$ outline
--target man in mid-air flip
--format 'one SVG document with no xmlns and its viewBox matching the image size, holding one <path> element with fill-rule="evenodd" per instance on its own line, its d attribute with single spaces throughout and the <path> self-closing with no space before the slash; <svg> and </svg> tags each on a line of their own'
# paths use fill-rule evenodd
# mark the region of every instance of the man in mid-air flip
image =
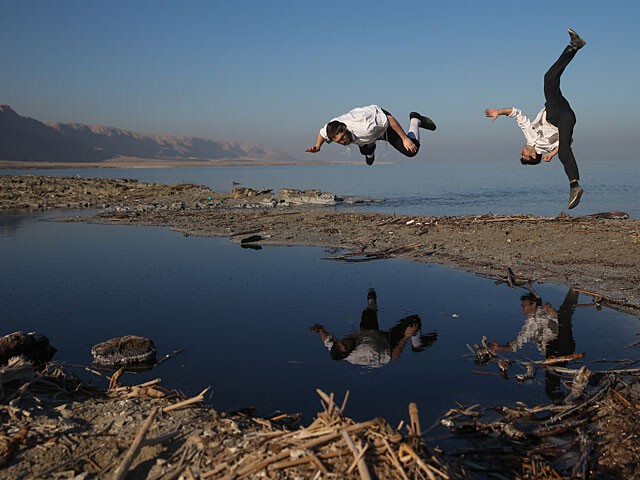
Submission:
<svg viewBox="0 0 640 480">
<path fill-rule="evenodd" d="M 583 193 L 583 189 L 579 184 L 579 172 L 571 146 L 573 131 L 576 121 L 576 117 L 568 102 L 560 90 L 560 79 L 564 70 L 578 52 L 586 43 L 575 31 L 569 28 L 570 42 L 558 59 L 545 74 L 544 83 L 545 107 L 538 113 L 533 122 L 517 108 L 486 109 L 484 114 L 494 120 L 500 115 L 505 115 L 515 119 L 518 125 L 522 130 L 526 139 L 526 144 L 521 151 L 521 163 L 525 165 L 534 165 L 539 164 L 541 160 L 548 162 L 557 154 L 564 167 L 565 171 L 570 183 L 569 210 L 577 206 Z"/>
<path fill-rule="evenodd" d="M 407 157 L 412 157 L 416 155 L 420 146 L 420 127 L 432 131 L 437 128 L 431 119 L 423 116 L 416 112 L 410 114 L 410 127 L 408 133 L 405 133 L 398 121 L 387 111 L 376 105 L 356 108 L 334 119 L 324 126 L 318 133 L 315 144 L 304 151 L 314 153 L 319 152 L 324 143 L 336 142 L 342 145 L 357 144 L 368 165 L 372 165 L 375 159 L 376 140 L 384 140 L 390 143 L 394 148 Z"/>
</svg>

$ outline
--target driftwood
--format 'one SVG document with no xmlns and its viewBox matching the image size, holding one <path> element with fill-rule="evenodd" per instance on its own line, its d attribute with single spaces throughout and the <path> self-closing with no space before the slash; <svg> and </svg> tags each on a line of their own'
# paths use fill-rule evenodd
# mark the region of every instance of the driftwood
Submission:
<svg viewBox="0 0 640 480">
<path fill-rule="evenodd" d="M 573 290 L 582 293 L 593 296 L 593 301 L 595 305 L 599 305 L 604 302 L 607 303 L 619 304 L 624 305 L 628 301 L 624 298 L 616 298 L 610 297 L 597 293 L 586 290 L 578 287 L 572 286 Z"/>
<path fill-rule="evenodd" d="M 149 415 L 147 419 L 138 432 L 133 442 L 116 471 L 114 475 L 114 480 L 123 480 L 129 471 L 131 465 L 142 446 L 144 439 L 154 420 L 159 410 L 158 408 L 154 408 Z"/>
<path fill-rule="evenodd" d="M 162 409 L 163 412 L 167 412 L 171 411 L 191 405 L 197 403 L 203 402 L 205 398 L 205 394 L 209 391 L 211 387 L 208 387 L 201 392 L 201 393 L 196 396 L 191 398 L 163 408 Z"/>
<path fill-rule="evenodd" d="M 176 356 L 184 351 L 183 349 L 179 349 L 167 354 L 160 360 L 154 365 L 154 368 L 162 364 Z"/>
<path fill-rule="evenodd" d="M 402 440 L 406 438 L 397 430 L 393 430 L 382 418 L 358 423 L 342 416 L 347 401 L 337 401 L 334 395 L 317 390 L 324 409 L 308 427 L 289 432 L 267 432 L 259 437 L 261 446 L 255 453 L 246 452 L 236 463 L 225 468 L 218 466 L 212 470 L 201 473 L 200 478 L 220 478 L 237 480 L 262 477 L 269 478 L 354 478 L 355 474 L 360 480 L 375 478 L 430 478 L 437 471 L 444 473 L 435 479 L 449 478 L 445 472 L 448 468 L 433 455 L 430 459 Z M 420 431 L 417 408 L 411 408 L 415 413 L 413 433 Z M 408 449 L 398 450 L 403 443 Z M 415 476 L 409 474 L 408 470 L 414 470 Z M 411 440 L 412 436 L 410 431 L 407 440 Z"/>
<path fill-rule="evenodd" d="M 23 382 L 31 382 L 34 377 L 34 367 L 30 362 L 21 357 L 11 357 L 8 361 L 6 366 L 0 368 L 0 400 L 2 399 L 4 391 L 4 384 L 18 381 Z M 15 394 L 10 400 L 16 397 Z"/>
<path fill-rule="evenodd" d="M 175 422 L 168 432 L 151 437 L 149 433 L 162 411 L 193 405 L 203 400 L 207 389 L 195 397 L 174 404 L 157 379 L 130 387 L 118 385 L 122 377 L 117 372 L 103 379 L 110 387 L 105 400 L 142 406 L 148 401 L 157 406 L 134 433 L 125 431 L 129 449 L 120 455 L 117 450 L 109 457 L 95 453 L 113 443 L 122 444 L 122 429 L 111 422 L 82 430 L 70 430 L 61 422 L 55 431 L 31 422 L 27 412 L 9 405 L 0 407 L 3 424 L 29 425 L 29 445 L 21 441 L 27 433 L 16 435 L 17 427 L 0 431 L 0 462 L 10 460 L 8 468 L 12 468 L 13 457 L 22 458 L 33 442 L 61 449 L 60 463 L 32 473 L 36 477 L 61 476 L 65 468 L 81 475 L 94 475 L 98 478 L 124 478 L 140 460 L 142 447 L 167 442 L 162 456 L 153 466 L 148 475 L 149 480 L 270 478 L 276 480 L 291 478 L 385 478 L 441 480 L 451 478 L 507 478 L 585 478 L 592 472 L 605 472 L 614 478 L 637 478 L 640 450 L 634 436 L 640 429 L 639 413 L 640 395 L 636 385 L 626 389 L 640 368 L 592 371 L 590 380 L 586 369 L 568 368 L 560 365 L 580 359 L 581 353 L 538 361 L 512 361 L 527 368 L 540 368 L 570 378 L 561 385 L 573 398 L 567 397 L 567 403 L 528 406 L 518 402 L 512 406 L 483 409 L 480 405 L 458 406 L 448 411 L 438 424 L 450 430 L 449 445 L 457 435 L 472 435 L 471 441 L 458 444 L 445 454 L 437 446 L 429 448 L 428 437 L 433 429 L 422 429 L 417 404 L 409 404 L 409 418 L 393 428 L 380 418 L 358 423 L 344 416 L 349 392 L 340 400 L 333 393 L 317 392 L 323 409 L 309 426 L 289 430 L 289 415 L 279 415 L 268 418 L 257 418 L 249 415 L 211 414 L 206 406 L 164 416 L 163 421 Z M 47 400 L 42 392 L 62 393 L 82 390 L 82 385 L 58 383 L 49 368 L 28 392 L 42 398 L 37 408 L 43 408 Z M 102 448 L 82 442 L 95 436 L 113 438 L 114 442 L 100 440 Z M 55 403 L 61 417 L 69 415 L 73 407 Z M 153 392 L 164 394 L 163 398 L 146 400 Z M 117 401 L 128 396 L 137 396 L 134 402 Z M 187 441 L 168 442 L 180 435 Z M 479 348 L 490 348 L 484 338 Z M 504 359 L 496 357 L 489 361 L 497 363 Z M 616 375 L 626 375 L 618 381 Z"/>
<path fill-rule="evenodd" d="M 541 298 L 533 286 L 534 280 L 523 278 L 517 277 L 511 268 L 507 266 L 505 269 L 506 275 L 503 277 L 498 277 L 494 284 L 499 285 L 505 282 L 511 290 L 515 287 L 519 287 L 523 288 L 527 290 L 537 298 Z M 496 277 L 490 276 L 488 278 L 494 278 Z"/>
<path fill-rule="evenodd" d="M 364 253 L 366 252 L 355 252 L 329 257 L 324 257 L 325 260 L 330 260 L 350 262 L 363 262 L 394 257 L 396 255 L 408 252 L 424 246 L 421 242 L 414 242 L 399 247 L 386 249 L 374 252 Z"/>
<path fill-rule="evenodd" d="M 565 363 L 571 360 L 584 358 L 586 353 L 577 353 L 556 357 L 549 357 L 543 360 L 537 361 L 532 362 L 537 365 L 554 365 L 558 363 Z"/>
<path fill-rule="evenodd" d="M 28 432 L 28 428 L 23 426 L 16 434 L 11 437 L 4 438 L 0 435 L 0 467 L 2 467 L 7 461 L 11 455 L 22 443 L 26 442 Z"/>
<path fill-rule="evenodd" d="M 356 447 L 351 438 L 347 432 L 343 430 L 341 434 L 347 445 L 355 457 L 354 464 L 357 464 L 358 469 L 362 480 L 371 480 L 372 478 L 368 468 L 366 462 L 363 457 L 364 453 L 366 452 L 366 448 L 362 449 L 359 453 Z M 349 472 L 352 467 L 351 467 L 346 471 Z"/>
</svg>

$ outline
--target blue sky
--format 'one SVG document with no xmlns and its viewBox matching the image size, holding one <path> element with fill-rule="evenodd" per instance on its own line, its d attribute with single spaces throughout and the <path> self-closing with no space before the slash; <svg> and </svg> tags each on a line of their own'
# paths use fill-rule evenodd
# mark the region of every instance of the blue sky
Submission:
<svg viewBox="0 0 640 480">
<path fill-rule="evenodd" d="M 314 142 L 318 129 L 331 118 L 357 106 L 376 103 L 390 111 L 408 128 L 407 114 L 415 109 L 434 118 L 439 131 L 427 136 L 423 151 L 433 161 L 454 161 L 465 158 L 512 158 L 524 141 L 513 120 L 501 118 L 493 124 L 482 115 L 485 107 L 517 106 L 534 115 L 543 105 L 542 76 L 568 42 L 567 27 L 575 28 L 588 42 L 563 75 L 563 89 L 578 117 L 573 146 L 579 161 L 602 161 L 607 158 L 635 161 L 640 105 L 640 27 L 640 1 L 504 1 L 396 2 L 360 1 L 326 2 L 293 0 L 177 1 L 64 1 L 0 0 L 0 104 L 9 104 L 20 114 L 42 120 L 108 125 L 144 132 L 190 135 L 273 145 L 300 159 L 333 160 L 346 158 L 344 148 L 327 144 L 318 155 L 307 154 L 302 150 Z"/>
</svg>

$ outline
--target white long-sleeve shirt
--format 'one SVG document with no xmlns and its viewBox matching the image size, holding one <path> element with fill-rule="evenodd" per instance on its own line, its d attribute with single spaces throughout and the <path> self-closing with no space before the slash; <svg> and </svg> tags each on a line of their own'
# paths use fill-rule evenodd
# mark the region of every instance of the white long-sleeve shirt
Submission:
<svg viewBox="0 0 640 480">
<path fill-rule="evenodd" d="M 547 121 L 546 116 L 546 108 L 543 108 L 536 116 L 533 122 L 516 107 L 512 107 L 512 111 L 509 117 L 514 118 L 525 136 L 527 145 L 533 146 L 537 153 L 541 154 L 548 153 L 558 147 L 559 143 L 559 133 L 558 128 Z"/>
<path fill-rule="evenodd" d="M 383 111 L 378 105 L 368 105 L 370 106 L 359 107 L 352 110 L 331 120 L 332 121 L 336 120 L 345 124 L 347 128 L 353 137 L 353 143 L 360 145 L 366 145 L 371 144 L 384 137 L 389 124 L 386 114 Z M 319 132 L 328 143 L 332 143 L 326 132 L 327 124 Z"/>
<path fill-rule="evenodd" d="M 525 322 L 516 338 L 508 344 L 514 352 L 522 348 L 525 343 L 533 342 L 541 353 L 545 355 L 548 344 L 558 337 L 559 327 L 557 315 L 550 314 L 544 307 L 538 307 L 534 313 L 527 315 Z"/>
<path fill-rule="evenodd" d="M 391 360 L 391 349 L 389 336 L 384 332 L 377 330 L 362 329 L 357 331 L 352 335 L 355 342 L 355 347 L 344 360 L 354 365 L 370 367 L 371 368 L 378 368 L 388 364 Z M 326 348 L 331 350 L 335 340 L 333 336 L 329 336 L 324 342 Z"/>
</svg>

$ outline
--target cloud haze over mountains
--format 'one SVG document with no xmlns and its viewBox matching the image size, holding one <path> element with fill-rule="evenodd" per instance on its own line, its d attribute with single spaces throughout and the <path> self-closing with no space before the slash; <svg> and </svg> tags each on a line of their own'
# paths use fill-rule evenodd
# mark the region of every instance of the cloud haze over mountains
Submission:
<svg viewBox="0 0 640 480">
<path fill-rule="evenodd" d="M 203 160 L 214 159 L 277 161 L 291 162 L 295 160 L 285 152 L 257 144 L 219 141 L 196 137 L 146 134 L 103 126 L 92 126 L 75 123 L 55 123 L 45 124 L 37 120 L 21 116 L 7 105 L 0 105 L 0 160 L 55 162 L 98 162 L 117 157 L 133 157 L 153 159 L 192 160 Z"/>
</svg>

